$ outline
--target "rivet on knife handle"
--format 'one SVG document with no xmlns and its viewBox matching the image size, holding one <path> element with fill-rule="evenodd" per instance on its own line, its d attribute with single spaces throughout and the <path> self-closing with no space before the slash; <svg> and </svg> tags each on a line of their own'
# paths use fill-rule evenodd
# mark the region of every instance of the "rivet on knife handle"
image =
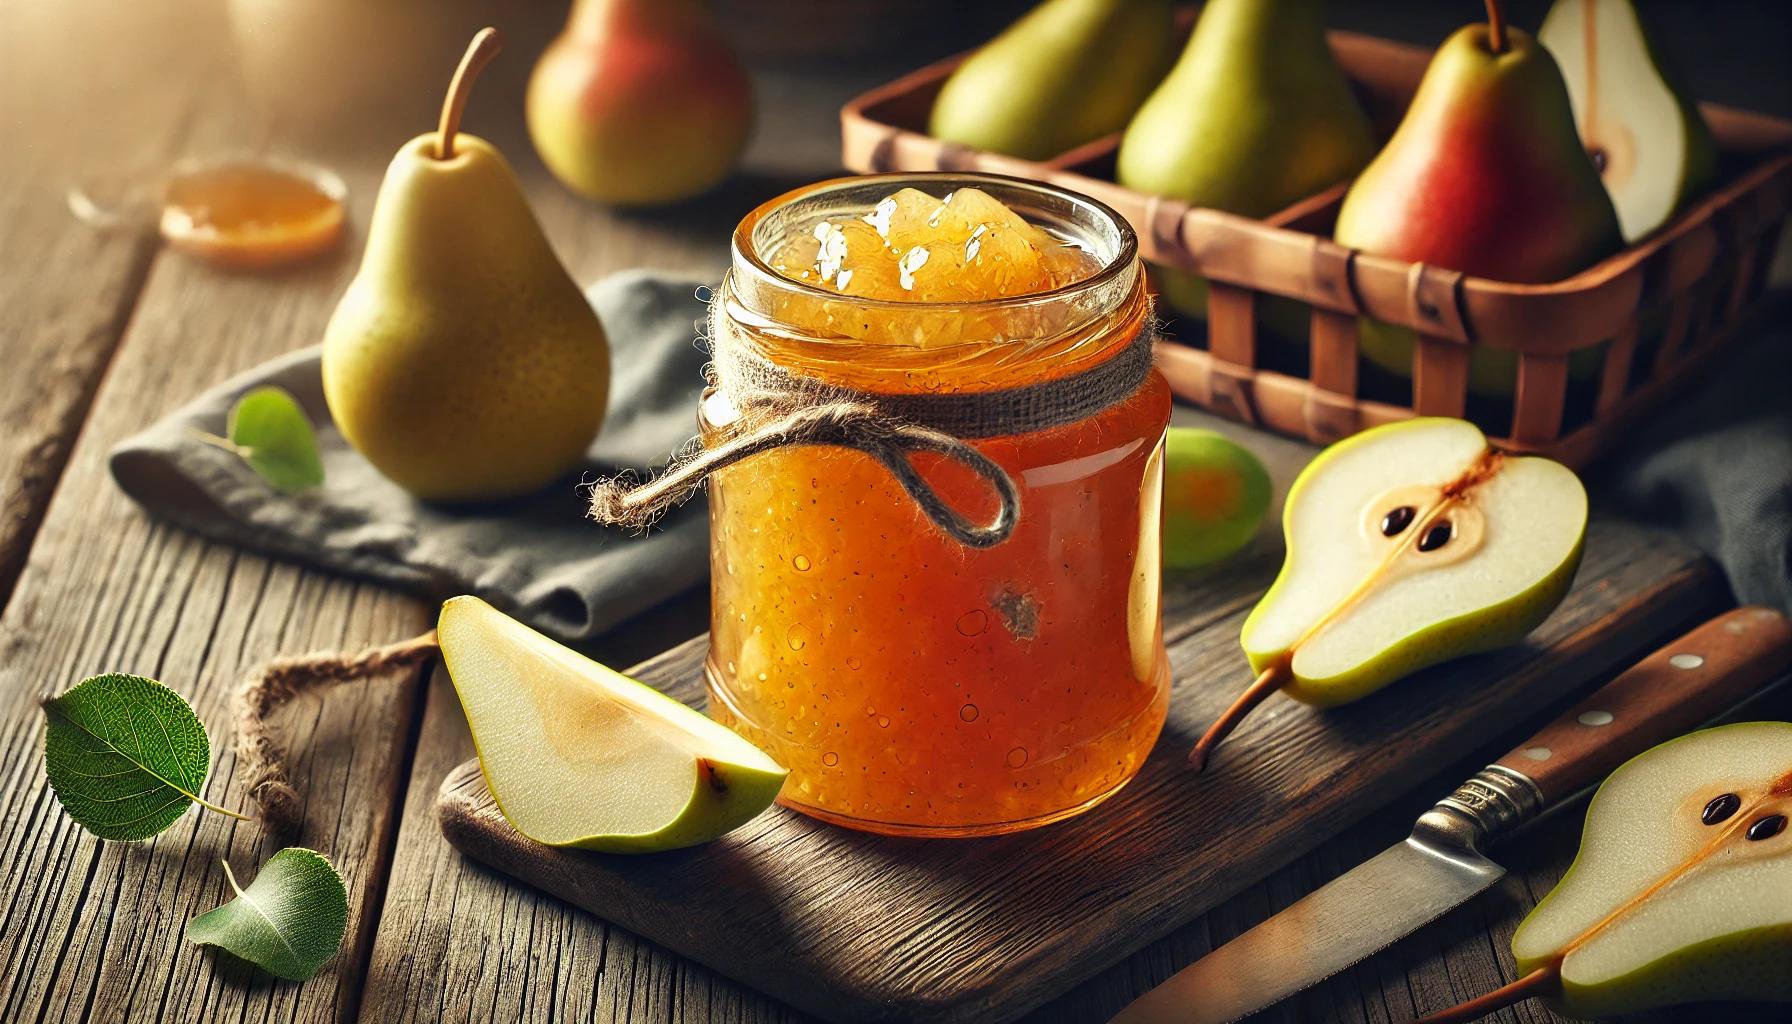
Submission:
<svg viewBox="0 0 1792 1024">
<path fill-rule="evenodd" d="M 1519 748 L 1505 755 L 1438 805 L 1437 811 L 1468 818 L 1482 841 L 1516 826 L 1547 807 L 1598 782 L 1624 761 L 1661 742 L 1704 724 L 1792 669 L 1792 622 L 1777 610 L 1747 606 L 1716 617 L 1645 658 L 1552 722 Z"/>
</svg>

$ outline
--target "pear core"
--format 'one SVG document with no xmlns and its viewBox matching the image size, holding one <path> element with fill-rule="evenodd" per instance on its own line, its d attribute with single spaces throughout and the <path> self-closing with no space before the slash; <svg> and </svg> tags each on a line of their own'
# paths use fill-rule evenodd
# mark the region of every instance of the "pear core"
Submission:
<svg viewBox="0 0 1792 1024">
<path fill-rule="evenodd" d="M 1633 242 L 1665 223 L 1689 194 L 1702 187 L 1715 171 L 1715 154 L 1707 130 L 1694 105 L 1677 93 L 1660 64 L 1631 0 L 1558 0 L 1551 8 L 1537 36 L 1561 67 L 1581 139 L 1594 156 L 1614 205 L 1625 241 Z"/>
<path fill-rule="evenodd" d="M 1241 641 L 1257 669 L 1289 657 L 1291 694 L 1319 705 L 1346 701 L 1429 663 L 1514 641 L 1541 621 L 1561 598 L 1577 564 L 1587 513 L 1585 490 L 1572 472 L 1550 460 L 1504 456 L 1492 451 L 1478 428 L 1462 420 L 1423 418 L 1366 431 L 1325 451 L 1302 473 L 1289 494 L 1284 516 L 1288 555 L 1277 581 L 1244 625 Z"/>
</svg>

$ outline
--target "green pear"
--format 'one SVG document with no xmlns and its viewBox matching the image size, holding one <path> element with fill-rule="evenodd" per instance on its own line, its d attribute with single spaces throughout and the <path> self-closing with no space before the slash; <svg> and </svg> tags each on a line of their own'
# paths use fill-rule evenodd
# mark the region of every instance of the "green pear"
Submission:
<svg viewBox="0 0 1792 1024">
<path fill-rule="evenodd" d="M 1567 593 L 1580 560 L 1588 507 L 1585 489 L 1572 471 L 1546 458 L 1509 456 L 1492 449 L 1479 428 L 1460 419 L 1418 418 L 1368 430 L 1328 447 L 1297 476 L 1284 505 L 1285 562 L 1275 581 L 1244 623 L 1240 643 L 1259 678 L 1202 739 L 1190 759 L 1197 765 L 1254 706 L 1278 690 L 1313 706 L 1328 707 L 1354 701 L 1426 666 L 1517 642 L 1543 621 Z"/>
<path fill-rule="evenodd" d="M 1121 130 L 1169 67 L 1175 52 L 1171 0 L 1046 0 L 962 63 L 945 82 L 932 109 L 929 133 L 944 140 L 1027 159 L 1044 159 Z"/>
<path fill-rule="evenodd" d="M 554 254 L 506 161 L 488 142 L 455 132 L 466 87 L 497 44 L 489 28 L 477 39 L 451 89 L 442 131 L 419 136 L 402 146 L 389 166 L 376 201 L 362 263 L 328 324 L 323 341 L 322 370 L 325 395 L 335 423 L 349 443 L 395 483 L 425 500 L 464 501 L 504 498 L 537 490 L 577 466 L 600 427 L 608 400 L 609 358 L 606 335 L 590 305 Z"/>
<path fill-rule="evenodd" d="M 467 717 L 487 785 L 505 818 L 523 835 L 543 844 L 624 853 L 652 852 L 700 844 L 726 833 L 762 813 L 778 795 L 787 771 L 740 736 L 685 705 L 549 639 L 475 597 L 461 595 L 444 603 L 437 628 L 443 659 Z"/>
<path fill-rule="evenodd" d="M 1222 560 L 1246 546 L 1257 533 L 1272 498 L 1272 482 L 1261 462 L 1247 450 L 1216 431 L 1173 426 L 1167 432 L 1164 482 L 1163 563 L 1171 568 L 1197 568 Z"/>
<path fill-rule="evenodd" d="M 1792 722 L 1749 722 L 1703 730 L 1655 747 L 1624 764 L 1601 785 L 1588 810 L 1579 854 L 1563 879 L 1518 928 L 1511 943 L 1521 975 L 1552 971 L 1558 980 L 1553 998 L 1569 1016 L 1601 1019 L 1653 1008 L 1700 1001 L 1792 1001 L 1792 790 Z"/>
<path fill-rule="evenodd" d="M 1370 125 L 1326 43 L 1323 0 L 1212 0 L 1204 9 L 1179 60 L 1128 125 L 1117 156 L 1117 180 L 1128 188 L 1251 217 L 1264 217 L 1356 174 L 1373 157 L 1374 141 Z M 1155 273 L 1161 293 L 1180 313 L 1205 318 L 1206 281 L 1186 271 L 1162 267 Z M 1277 322 L 1304 338 L 1304 324 L 1284 313 Z"/>
<path fill-rule="evenodd" d="M 1617 251 L 1623 245 L 1615 210 L 1576 132 L 1565 84 L 1550 54 L 1522 30 L 1504 28 L 1497 46 L 1490 25 L 1474 24 L 1457 31 L 1437 50 L 1396 133 L 1348 190 L 1333 233 L 1339 243 L 1364 252 L 1428 264 L 1500 281 L 1541 284 L 1567 278 Z M 1364 320 L 1359 336 L 1362 355 L 1393 373 L 1410 378 L 1415 335 L 1408 329 Z M 1509 350 L 1476 345 L 1470 355 L 1469 386 L 1477 394 L 1509 397 L 1515 384 L 1517 359 Z M 1598 351 L 1588 348 L 1571 361 L 1571 372 L 1582 377 L 1597 371 Z"/>
<path fill-rule="evenodd" d="M 1642 21 L 1631 0 L 1555 0 L 1537 36 L 1562 68 L 1582 143 L 1590 152 L 1615 206 L 1625 240 L 1634 241 L 1655 230 L 1714 181 L 1717 170 L 1717 149 L 1702 115 L 1669 66 L 1665 54 Z"/>
</svg>

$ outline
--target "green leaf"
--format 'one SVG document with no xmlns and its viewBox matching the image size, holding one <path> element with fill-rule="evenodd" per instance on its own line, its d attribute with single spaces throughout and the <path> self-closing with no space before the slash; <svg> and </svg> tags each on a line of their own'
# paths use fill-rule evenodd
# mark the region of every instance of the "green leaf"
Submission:
<svg viewBox="0 0 1792 1024">
<path fill-rule="evenodd" d="M 228 425 L 228 439 L 254 471 L 275 489 L 284 493 L 295 493 L 323 484 L 324 474 L 312 425 L 297 401 L 287 391 L 270 386 L 255 389 L 243 395 L 230 410 Z"/>
<path fill-rule="evenodd" d="M 273 856 L 246 890 L 239 885 L 227 861 L 222 862 L 236 899 L 194 918 L 187 927 L 187 939 L 195 944 L 218 947 L 255 964 L 279 978 L 298 981 L 309 979 L 338 951 L 346 931 L 348 910 L 345 882 L 327 859 L 314 851 L 297 847 L 284 849 Z"/>
<path fill-rule="evenodd" d="M 78 823 L 103 840 L 138 840 L 160 833 L 180 817 L 193 802 L 239 819 L 244 816 L 208 803 L 200 797 L 210 765 L 210 747 L 206 731 L 185 700 L 158 681 L 138 676 L 113 673 L 91 677 L 59 696 L 42 701 L 46 716 L 45 765 L 50 784 L 62 806 Z"/>
</svg>

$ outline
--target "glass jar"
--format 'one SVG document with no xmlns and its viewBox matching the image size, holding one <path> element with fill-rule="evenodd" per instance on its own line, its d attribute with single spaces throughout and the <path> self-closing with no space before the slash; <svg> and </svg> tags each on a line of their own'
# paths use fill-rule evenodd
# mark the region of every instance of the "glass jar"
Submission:
<svg viewBox="0 0 1792 1024">
<path fill-rule="evenodd" d="M 1019 491 L 1019 515 L 1010 537 L 990 547 L 967 547 L 935 526 L 882 463 L 861 451 L 838 447 L 790 447 L 764 452 L 711 476 L 712 635 L 706 670 L 711 713 L 791 769 L 780 802 L 826 821 L 890 835 L 965 836 L 1019 831 L 1077 814 L 1113 794 L 1137 772 L 1163 726 L 1170 680 L 1159 611 L 1162 448 L 1171 405 L 1167 384 L 1154 368 L 1132 394 L 1074 423 L 969 442 L 1006 471 Z M 991 176 L 903 174 L 842 179 L 796 190 L 747 214 L 733 236 L 732 266 L 713 309 L 714 327 L 789 374 L 883 395 L 970 393 L 1027 386 L 1086 371 L 1111 359 L 1150 325 L 1150 307 L 1133 233 L 1114 211 L 1090 199 L 1039 184 Z M 787 279 L 772 269 L 768 255 L 821 218 L 861 217 L 901 187 L 916 187 L 938 196 L 969 185 L 983 190 L 1037 226 L 1092 253 L 1100 268 L 1083 280 L 1041 294 L 955 305 L 867 300 Z M 986 482 L 959 463 L 925 451 L 909 458 L 926 482 L 967 519 L 987 523 L 1000 507 Z M 700 416 L 706 447 L 726 439 L 739 414 L 723 393 L 711 392 Z"/>
</svg>

